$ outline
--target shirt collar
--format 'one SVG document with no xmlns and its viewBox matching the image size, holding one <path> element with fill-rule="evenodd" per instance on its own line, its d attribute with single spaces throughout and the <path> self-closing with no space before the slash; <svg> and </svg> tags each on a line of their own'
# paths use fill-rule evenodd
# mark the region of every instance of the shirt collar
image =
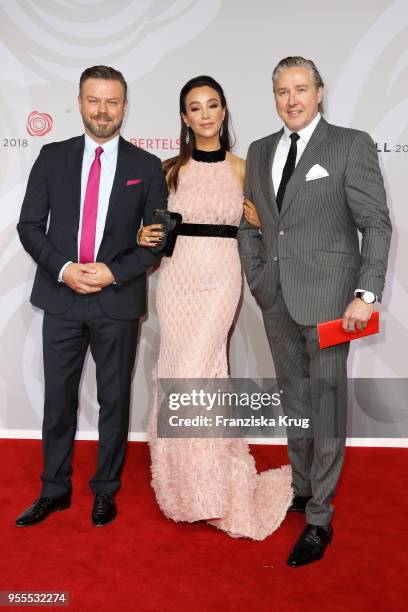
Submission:
<svg viewBox="0 0 408 612">
<path fill-rule="evenodd" d="M 99 146 L 102 146 L 104 152 L 103 155 L 110 160 L 112 160 L 113 156 L 117 155 L 119 139 L 119 135 L 113 138 L 102 145 L 101 145 L 91 138 L 86 132 L 85 135 L 85 156 L 94 156 L 96 148 Z"/>
<path fill-rule="evenodd" d="M 297 132 L 301 140 L 307 144 L 309 141 L 321 117 L 321 113 L 317 113 L 314 119 L 305 127 Z M 284 133 L 285 139 L 289 139 L 290 135 L 292 131 L 288 129 L 286 125 L 284 125 Z"/>
</svg>

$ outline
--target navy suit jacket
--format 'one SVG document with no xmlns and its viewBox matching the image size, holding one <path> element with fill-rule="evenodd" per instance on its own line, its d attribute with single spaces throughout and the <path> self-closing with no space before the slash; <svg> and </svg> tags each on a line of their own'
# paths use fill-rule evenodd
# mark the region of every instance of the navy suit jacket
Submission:
<svg viewBox="0 0 408 612">
<path fill-rule="evenodd" d="M 31 171 L 17 229 L 23 246 L 38 264 L 31 297 L 31 304 L 53 314 L 62 314 L 70 308 L 75 294 L 66 284 L 58 282 L 59 273 L 66 261 L 78 261 L 78 232 L 80 213 L 81 176 L 84 147 L 84 135 L 64 141 L 44 145 Z M 136 244 L 136 236 L 142 220 L 144 225 L 150 224 L 154 210 L 166 208 L 168 191 L 160 160 L 155 156 L 131 144 L 120 136 L 116 171 L 110 198 L 103 238 L 95 260 L 107 264 L 114 275 L 116 283 L 105 287 L 99 295 L 101 305 L 106 314 L 112 318 L 127 319 L 139 318 L 146 312 L 146 270 L 161 257 Z M 127 181 L 142 179 L 136 184 L 127 185 Z"/>
</svg>

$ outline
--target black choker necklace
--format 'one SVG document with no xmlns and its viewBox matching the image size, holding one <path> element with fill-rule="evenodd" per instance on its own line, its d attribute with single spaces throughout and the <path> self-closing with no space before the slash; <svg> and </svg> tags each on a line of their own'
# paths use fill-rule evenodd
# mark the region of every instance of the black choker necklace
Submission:
<svg viewBox="0 0 408 612">
<path fill-rule="evenodd" d="M 211 163 L 219 162 L 225 160 L 226 156 L 226 150 L 222 148 L 215 151 L 206 151 L 195 149 L 193 150 L 192 157 L 195 161 Z"/>
</svg>

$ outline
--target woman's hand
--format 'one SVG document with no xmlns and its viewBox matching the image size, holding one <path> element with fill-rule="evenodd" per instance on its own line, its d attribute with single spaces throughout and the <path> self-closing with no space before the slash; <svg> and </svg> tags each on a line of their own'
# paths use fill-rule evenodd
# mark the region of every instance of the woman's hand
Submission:
<svg viewBox="0 0 408 612">
<path fill-rule="evenodd" d="M 163 226 L 160 224 L 153 224 L 140 228 L 137 234 L 137 244 L 144 247 L 155 247 L 161 240 L 163 236 Z"/>
<path fill-rule="evenodd" d="M 243 210 L 244 216 L 247 222 L 256 227 L 261 229 L 261 224 L 255 205 L 249 200 L 245 198 L 243 206 Z"/>
</svg>

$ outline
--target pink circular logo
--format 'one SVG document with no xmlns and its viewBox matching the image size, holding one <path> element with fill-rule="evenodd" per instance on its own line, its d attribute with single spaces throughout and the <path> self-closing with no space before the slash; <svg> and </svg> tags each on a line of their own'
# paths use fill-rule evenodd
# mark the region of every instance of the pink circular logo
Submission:
<svg viewBox="0 0 408 612">
<path fill-rule="evenodd" d="M 49 132 L 52 129 L 53 123 L 52 117 L 47 113 L 41 113 L 37 111 L 32 111 L 28 117 L 27 122 L 27 132 L 32 136 L 43 136 Z"/>
</svg>

